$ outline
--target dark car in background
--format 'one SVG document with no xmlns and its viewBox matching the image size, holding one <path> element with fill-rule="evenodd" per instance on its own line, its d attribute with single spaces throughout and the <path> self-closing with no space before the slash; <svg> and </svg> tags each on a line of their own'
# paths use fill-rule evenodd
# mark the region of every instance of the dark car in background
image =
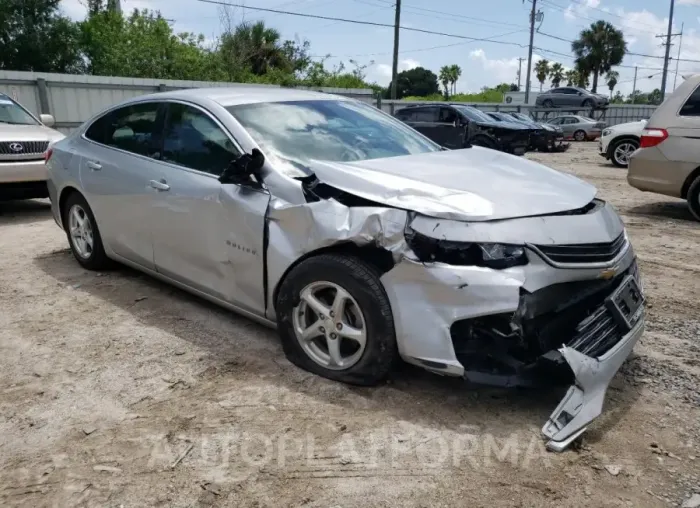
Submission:
<svg viewBox="0 0 700 508">
<path fill-rule="evenodd" d="M 569 148 L 570 144 L 564 142 L 564 135 L 563 131 L 559 126 L 535 121 L 531 117 L 524 113 L 516 112 L 509 112 L 504 113 L 516 121 L 524 124 L 542 129 L 542 134 L 540 143 L 534 147 L 540 151 L 551 152 L 561 152 L 565 151 Z"/>
<path fill-rule="evenodd" d="M 543 93 L 539 94 L 536 99 L 536 105 L 547 108 L 558 107 L 566 107 L 599 108 L 606 107 L 609 103 L 609 98 L 605 95 L 590 92 L 582 88 L 570 86 L 555 88 Z"/>
<path fill-rule="evenodd" d="M 396 112 L 395 117 L 404 122 L 445 148 L 457 149 L 475 145 L 494 149 L 517 155 L 522 155 L 526 152 L 529 145 L 529 139 L 530 129 L 526 126 L 513 123 L 498 122 L 473 107 L 458 105 L 423 105 L 409 106 Z"/>
<path fill-rule="evenodd" d="M 486 112 L 487 115 L 496 121 L 508 124 L 514 124 L 520 126 L 525 126 L 530 130 L 529 139 L 530 143 L 528 147 L 529 150 L 533 150 L 540 149 L 544 151 L 547 145 L 546 132 L 542 127 L 532 124 L 526 124 L 517 120 L 508 114 L 501 112 Z"/>
</svg>

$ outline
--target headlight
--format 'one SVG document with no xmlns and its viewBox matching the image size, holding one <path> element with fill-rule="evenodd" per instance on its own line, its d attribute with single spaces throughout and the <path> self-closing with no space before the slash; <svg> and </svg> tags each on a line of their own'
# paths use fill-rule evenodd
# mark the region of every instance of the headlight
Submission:
<svg viewBox="0 0 700 508">
<path fill-rule="evenodd" d="M 407 243 L 419 259 L 424 262 L 440 262 L 452 265 L 463 266 L 477 266 L 498 269 L 503 269 L 528 264 L 528 259 L 523 246 L 507 244 L 458 242 L 434 239 L 421 234 L 407 226 L 405 235 Z"/>
<path fill-rule="evenodd" d="M 612 130 L 610 129 L 604 129 L 602 133 L 602 136 L 607 136 L 611 134 Z"/>
</svg>

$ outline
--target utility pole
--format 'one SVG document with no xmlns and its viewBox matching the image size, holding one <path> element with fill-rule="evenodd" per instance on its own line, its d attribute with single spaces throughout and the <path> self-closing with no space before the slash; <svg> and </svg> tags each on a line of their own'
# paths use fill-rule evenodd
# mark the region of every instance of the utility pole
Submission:
<svg viewBox="0 0 700 508">
<path fill-rule="evenodd" d="M 401 5 L 401 0 L 396 0 L 395 13 L 394 41 L 393 56 L 392 74 L 391 97 L 392 101 L 397 99 L 397 79 L 398 69 L 399 47 L 400 21 Z"/>
<path fill-rule="evenodd" d="M 670 54 L 672 31 L 674 8 L 674 0 L 670 0 L 670 9 L 668 27 L 666 38 L 666 45 L 662 79 L 661 88 L 661 101 L 663 102 L 665 95 L 665 91 L 667 75 L 668 66 Z"/>
<path fill-rule="evenodd" d="M 633 90 L 631 98 L 631 103 L 633 104 L 635 103 L 636 91 L 637 73 L 638 69 L 636 65 L 635 67 L 634 77 L 633 84 Z"/>
<path fill-rule="evenodd" d="M 518 91 L 520 91 L 521 85 L 521 79 L 522 63 L 525 59 L 521 57 L 519 58 L 518 59 L 519 63 L 518 74 L 517 72 L 518 82 Z"/>
<path fill-rule="evenodd" d="M 681 54 L 682 39 L 684 26 L 684 23 L 682 23 L 680 34 L 677 60 L 676 62 L 676 66 L 674 78 L 674 83 L 673 88 L 675 91 L 678 72 L 679 62 Z"/>
<path fill-rule="evenodd" d="M 526 81 L 525 100 L 525 104 L 529 104 L 529 97 L 531 82 L 532 60 L 533 47 L 535 26 L 536 10 L 536 6 L 537 0 L 532 0 L 532 7 L 530 17 L 530 31 L 529 44 L 528 55 L 527 70 Z"/>
</svg>

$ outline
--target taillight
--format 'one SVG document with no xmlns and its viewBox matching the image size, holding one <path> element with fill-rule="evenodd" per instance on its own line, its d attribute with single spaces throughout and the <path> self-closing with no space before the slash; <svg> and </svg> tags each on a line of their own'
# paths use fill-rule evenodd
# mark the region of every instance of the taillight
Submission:
<svg viewBox="0 0 700 508">
<path fill-rule="evenodd" d="M 663 129 L 648 128 L 643 130 L 640 142 L 640 148 L 646 148 L 653 147 L 658 145 L 668 138 L 668 134 L 667 130 Z"/>
<path fill-rule="evenodd" d="M 45 152 L 45 163 L 47 163 L 50 159 L 52 155 L 54 149 L 50 148 Z"/>
</svg>

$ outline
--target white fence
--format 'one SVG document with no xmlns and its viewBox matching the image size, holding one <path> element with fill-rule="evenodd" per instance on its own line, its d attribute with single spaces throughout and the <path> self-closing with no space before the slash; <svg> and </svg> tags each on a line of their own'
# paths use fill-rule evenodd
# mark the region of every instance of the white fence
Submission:
<svg viewBox="0 0 700 508">
<path fill-rule="evenodd" d="M 35 114 L 45 113 L 53 115 L 56 121 L 55 127 L 66 134 L 100 111 L 114 104 L 133 97 L 154 92 L 190 88 L 239 86 L 241 84 L 222 82 L 166 80 L 45 73 L 40 73 L 0 70 L 0 91 L 12 97 Z M 348 96 L 370 103 L 375 104 L 374 92 L 369 89 L 312 88 L 313 90 Z M 275 85 L 249 85 L 244 86 L 255 86 L 280 88 Z"/>
</svg>

